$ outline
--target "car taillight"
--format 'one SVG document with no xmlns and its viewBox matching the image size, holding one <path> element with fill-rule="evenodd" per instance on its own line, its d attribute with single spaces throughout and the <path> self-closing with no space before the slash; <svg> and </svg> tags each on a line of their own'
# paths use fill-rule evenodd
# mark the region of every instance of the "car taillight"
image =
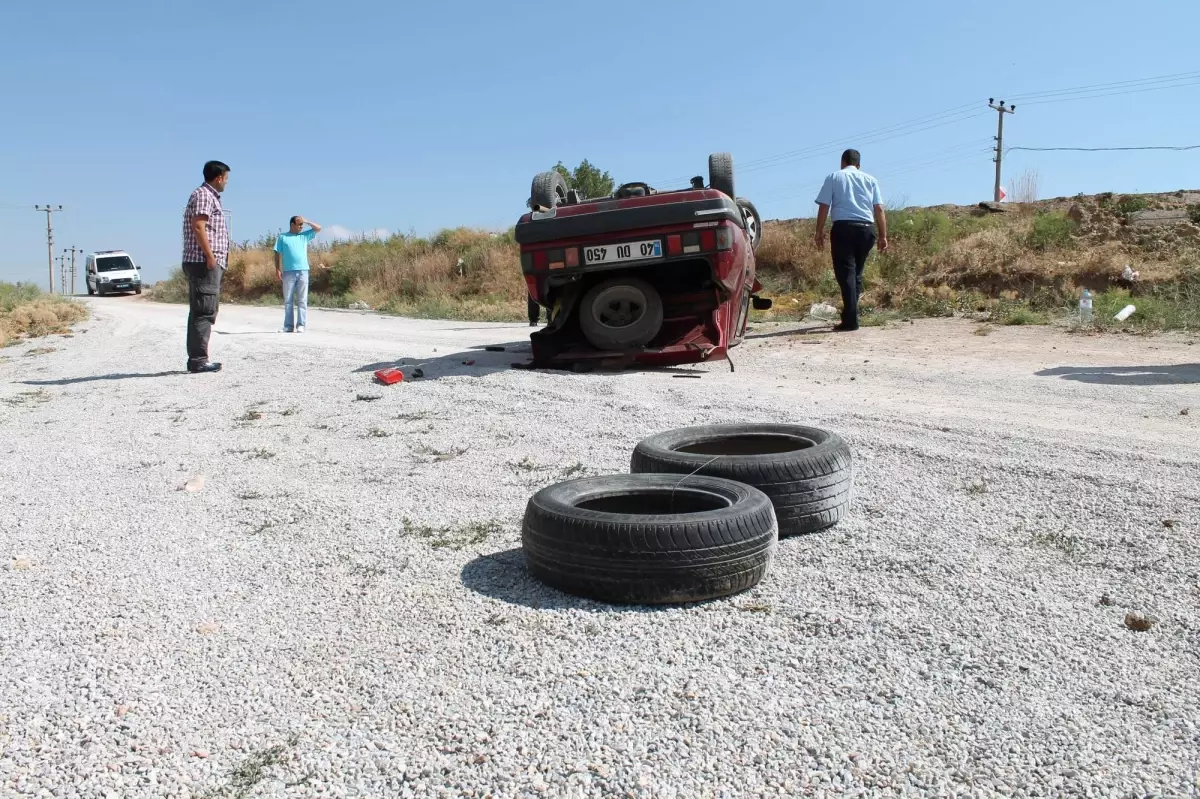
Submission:
<svg viewBox="0 0 1200 799">
<path fill-rule="evenodd" d="M 700 232 L 700 239 L 701 247 L 705 252 L 717 249 L 717 238 L 716 231 L 711 229 L 707 229 Z"/>
<path fill-rule="evenodd" d="M 563 249 L 559 249 L 549 251 L 548 256 L 548 262 L 549 269 L 561 269 L 565 267 L 565 253 Z"/>
<path fill-rule="evenodd" d="M 716 249 L 721 250 L 730 250 L 733 246 L 733 231 L 732 227 L 723 227 L 716 229 Z"/>
<path fill-rule="evenodd" d="M 566 250 L 565 261 L 567 267 L 571 268 L 579 266 L 579 248 L 570 248 Z"/>
<path fill-rule="evenodd" d="M 697 232 L 682 233 L 682 251 L 689 254 L 693 253 L 697 253 L 701 251 L 701 234 Z"/>
<path fill-rule="evenodd" d="M 676 234 L 674 235 L 668 235 L 666 240 L 667 244 L 667 253 L 671 256 L 679 256 L 683 251 L 680 235 Z"/>
<path fill-rule="evenodd" d="M 542 250 L 533 252 L 533 266 L 534 270 L 543 270 L 547 269 L 547 251 Z"/>
</svg>

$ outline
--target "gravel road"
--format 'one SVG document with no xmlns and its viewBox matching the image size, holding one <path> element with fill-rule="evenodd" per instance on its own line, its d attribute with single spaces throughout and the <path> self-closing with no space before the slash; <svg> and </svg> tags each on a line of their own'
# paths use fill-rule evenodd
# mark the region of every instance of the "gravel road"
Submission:
<svg viewBox="0 0 1200 799">
<path fill-rule="evenodd" d="M 616 797 L 1196 795 L 1200 784 L 1200 347 L 1181 337 L 1083 337 L 1046 329 L 999 328 L 984 336 L 967 320 L 930 321 L 837 336 L 762 324 L 727 363 L 673 371 L 586 375 L 511 370 L 528 344 L 526 326 L 416 321 L 314 310 L 306 335 L 280 335 L 277 309 L 223 307 L 211 347 L 222 374 L 184 375 L 184 307 L 104 297 L 74 335 L 7 348 L 0 359 L 0 796 Z M 801 421 L 841 432 L 856 452 L 856 503 L 835 531 L 782 543 L 771 574 L 754 592 L 700 606 L 669 609 L 619 608 L 573 599 L 533 583 L 517 549 L 523 504 L 537 487 L 575 475 L 624 471 L 636 440 L 673 426 L 733 421 Z M 371 382 L 376 367 L 423 363 L 426 379 L 384 388 Z M 1157 621 L 1147 632 L 1125 626 L 1130 611 Z"/>
</svg>

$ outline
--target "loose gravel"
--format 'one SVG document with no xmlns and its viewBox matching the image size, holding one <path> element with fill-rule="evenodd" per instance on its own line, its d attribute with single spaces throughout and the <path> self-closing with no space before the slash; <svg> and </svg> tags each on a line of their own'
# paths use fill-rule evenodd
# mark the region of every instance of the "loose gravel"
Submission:
<svg viewBox="0 0 1200 799">
<path fill-rule="evenodd" d="M 181 375 L 185 308 L 106 297 L 73 337 L 0 350 L 0 795 L 77 797 L 491 797 L 979 796 L 1130 796 L 1195 794 L 1200 788 L 1200 418 L 1180 411 L 1196 404 L 1200 352 L 1183 338 L 1076 337 L 1047 329 L 998 329 L 984 338 L 965 320 L 929 322 L 834 336 L 760 325 L 734 361 L 685 369 L 702 377 L 683 381 L 673 371 L 586 375 L 511 370 L 529 328 L 313 312 L 306 335 L 274 334 L 276 310 L 223 308 L 212 350 L 227 366 L 219 375 Z M 537 487 L 576 475 L 623 471 L 639 438 L 671 427 L 725 421 L 787 421 L 827 427 L 846 437 L 856 454 L 856 497 L 850 516 L 831 532 L 782 542 L 771 574 L 751 593 L 698 606 L 666 609 L 620 608 L 571 598 L 536 584 L 525 571 L 518 546 L 523 505 Z M 427 377 L 387 387 L 371 383 L 373 368 L 420 364 Z"/>
</svg>

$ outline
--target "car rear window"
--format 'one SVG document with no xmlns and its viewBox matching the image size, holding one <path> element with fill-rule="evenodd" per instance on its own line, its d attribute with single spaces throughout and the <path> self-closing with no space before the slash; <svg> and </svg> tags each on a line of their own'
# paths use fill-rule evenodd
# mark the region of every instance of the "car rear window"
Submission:
<svg viewBox="0 0 1200 799">
<path fill-rule="evenodd" d="M 97 270 L 101 272 L 113 271 L 132 270 L 134 266 L 131 260 L 128 256 L 118 256 L 97 259 Z"/>
</svg>

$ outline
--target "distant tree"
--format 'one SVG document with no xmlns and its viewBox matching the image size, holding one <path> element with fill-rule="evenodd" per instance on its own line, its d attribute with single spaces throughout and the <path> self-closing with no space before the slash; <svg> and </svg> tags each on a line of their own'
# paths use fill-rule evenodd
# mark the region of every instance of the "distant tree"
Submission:
<svg viewBox="0 0 1200 799">
<path fill-rule="evenodd" d="M 607 171 L 602 171 L 585 159 L 572 171 L 566 168 L 560 160 L 553 168 L 563 175 L 569 188 L 578 190 L 586 198 L 595 198 L 608 196 L 612 194 L 615 188 L 615 181 Z"/>
</svg>

